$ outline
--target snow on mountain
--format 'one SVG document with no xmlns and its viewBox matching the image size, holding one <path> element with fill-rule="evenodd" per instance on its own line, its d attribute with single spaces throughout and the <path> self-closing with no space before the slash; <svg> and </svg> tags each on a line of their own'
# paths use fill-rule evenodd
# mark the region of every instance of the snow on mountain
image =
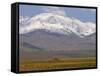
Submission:
<svg viewBox="0 0 100 76">
<path fill-rule="evenodd" d="M 74 33 L 78 36 L 81 37 L 81 38 L 92 34 L 95 33 L 95 27 L 96 25 L 94 23 L 90 22 L 83 22 L 75 18 L 70 17 L 66 16 L 68 17 L 59 14 L 51 13 L 41 13 L 41 14 L 34 16 L 30 18 L 26 17 L 25 18 L 21 17 L 19 20 L 19 25 L 20 23 L 19 27 L 20 26 L 19 30 L 20 34 L 23 34 L 35 31 L 36 30 L 44 29 L 46 31 L 53 33 L 53 32 L 56 33 L 67 35 L 72 34 L 70 33 Z"/>
</svg>

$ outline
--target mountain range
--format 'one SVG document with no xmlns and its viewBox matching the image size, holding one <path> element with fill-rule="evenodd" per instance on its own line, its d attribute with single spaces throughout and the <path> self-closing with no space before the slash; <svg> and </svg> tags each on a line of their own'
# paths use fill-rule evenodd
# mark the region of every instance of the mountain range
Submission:
<svg viewBox="0 0 100 76">
<path fill-rule="evenodd" d="M 83 22 L 77 19 L 72 17 L 67 17 L 69 16 L 65 17 L 65 16 L 53 13 L 43 13 L 38 15 L 37 15 L 30 18 L 27 18 L 29 17 L 23 19 L 22 17 L 20 20 L 20 34 L 23 34 L 31 32 L 36 30 L 40 30 L 42 29 L 49 32 L 53 33 L 57 33 L 61 34 L 68 35 L 72 33 L 73 33 L 80 37 L 84 37 L 92 34 L 95 33 L 95 24 L 91 22 Z"/>
</svg>

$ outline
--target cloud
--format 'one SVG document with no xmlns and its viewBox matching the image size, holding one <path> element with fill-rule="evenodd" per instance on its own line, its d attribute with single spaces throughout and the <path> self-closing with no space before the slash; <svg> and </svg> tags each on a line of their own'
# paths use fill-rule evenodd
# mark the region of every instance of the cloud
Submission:
<svg viewBox="0 0 100 76">
<path fill-rule="evenodd" d="M 66 15 L 66 14 L 63 8 L 57 7 L 53 7 L 47 6 L 49 7 L 43 7 L 42 11 L 43 10 L 45 12 L 58 14 L 62 15 Z"/>
<path fill-rule="evenodd" d="M 30 18 L 27 16 L 21 16 L 19 17 L 20 19 L 19 20 L 20 22 L 28 20 Z"/>
<path fill-rule="evenodd" d="M 96 12 L 96 9 L 87 9 L 93 12 Z"/>
<path fill-rule="evenodd" d="M 96 12 L 96 9 L 88 9 L 84 8 L 80 10 L 82 10 L 87 11 Z"/>
</svg>

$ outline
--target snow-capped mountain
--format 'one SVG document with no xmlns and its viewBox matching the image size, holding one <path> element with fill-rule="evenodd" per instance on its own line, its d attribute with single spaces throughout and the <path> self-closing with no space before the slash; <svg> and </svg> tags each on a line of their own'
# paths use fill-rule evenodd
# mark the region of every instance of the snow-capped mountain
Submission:
<svg viewBox="0 0 100 76">
<path fill-rule="evenodd" d="M 47 31 L 51 33 L 56 33 L 61 34 L 68 35 L 72 33 L 73 33 L 82 38 L 86 36 L 88 36 L 94 33 L 95 33 L 95 27 L 96 25 L 94 23 L 90 22 L 83 22 L 75 18 L 70 17 L 66 16 L 66 17 L 62 15 L 53 13 L 41 13 L 41 14 L 34 16 L 30 18 L 26 17 L 25 18 L 21 17 L 19 20 L 20 26 L 19 30 L 20 34 L 24 34 L 32 32 L 38 30 L 43 30 Z"/>
</svg>

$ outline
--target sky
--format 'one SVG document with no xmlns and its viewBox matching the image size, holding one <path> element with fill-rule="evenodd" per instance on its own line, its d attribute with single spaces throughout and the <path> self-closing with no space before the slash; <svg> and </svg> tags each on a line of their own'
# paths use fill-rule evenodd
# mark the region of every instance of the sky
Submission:
<svg viewBox="0 0 100 76">
<path fill-rule="evenodd" d="M 96 21 L 96 10 L 95 9 L 85 8 L 78 8 L 74 7 L 76 8 L 70 7 L 63 7 L 49 6 L 44 6 L 30 5 L 20 5 L 19 8 L 19 15 L 24 17 L 28 16 L 26 17 L 30 17 L 35 16 L 41 13 L 46 13 L 47 12 L 51 13 L 49 12 L 53 13 L 51 12 L 56 13 L 66 16 L 69 16 L 75 18 L 76 18 L 84 22 L 91 22 L 95 23 Z"/>
</svg>

